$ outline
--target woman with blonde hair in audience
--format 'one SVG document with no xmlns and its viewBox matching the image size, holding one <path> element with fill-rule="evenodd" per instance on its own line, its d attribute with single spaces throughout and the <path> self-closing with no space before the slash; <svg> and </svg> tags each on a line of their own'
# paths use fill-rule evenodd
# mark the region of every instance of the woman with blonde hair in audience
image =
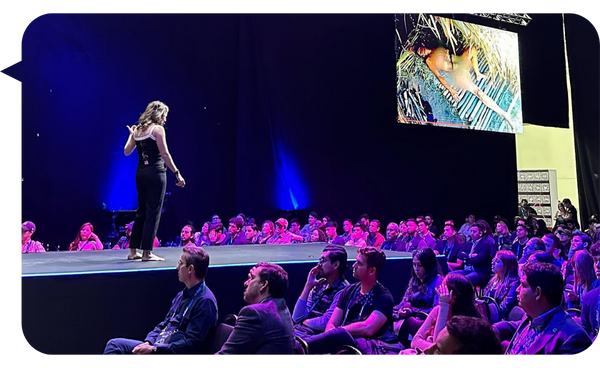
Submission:
<svg viewBox="0 0 600 368">
<path fill-rule="evenodd" d="M 103 245 L 98 236 L 94 232 L 94 228 L 92 224 L 88 222 L 83 224 L 80 228 L 78 232 L 76 237 L 69 247 L 69 251 L 80 251 L 99 250 L 103 250 Z"/>
<path fill-rule="evenodd" d="M 518 304 L 517 295 L 517 289 L 520 283 L 518 272 L 518 264 L 515 254 L 508 250 L 502 250 L 497 252 L 495 256 L 492 260 L 492 271 L 494 275 L 484 290 L 483 295 L 494 299 L 500 308 L 499 313 L 501 319 L 506 319 L 512 308 Z"/>
<path fill-rule="evenodd" d="M 268 240 L 274 236 L 275 236 L 275 226 L 273 222 L 269 220 L 267 220 L 263 222 L 262 229 L 259 242 L 261 244 L 266 244 Z"/>
</svg>

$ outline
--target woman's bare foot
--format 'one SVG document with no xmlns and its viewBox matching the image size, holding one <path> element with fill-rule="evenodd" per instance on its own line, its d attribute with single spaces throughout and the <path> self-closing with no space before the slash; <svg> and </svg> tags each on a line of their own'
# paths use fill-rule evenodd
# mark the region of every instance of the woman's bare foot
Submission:
<svg viewBox="0 0 600 368">
<path fill-rule="evenodd" d="M 144 249 L 141 259 L 143 262 L 148 261 L 164 261 L 165 259 L 151 253 L 153 252 L 145 250 Z"/>
<path fill-rule="evenodd" d="M 129 248 L 129 255 L 127 256 L 127 260 L 135 260 L 140 259 L 142 258 L 142 254 L 138 253 L 136 249 Z"/>
</svg>

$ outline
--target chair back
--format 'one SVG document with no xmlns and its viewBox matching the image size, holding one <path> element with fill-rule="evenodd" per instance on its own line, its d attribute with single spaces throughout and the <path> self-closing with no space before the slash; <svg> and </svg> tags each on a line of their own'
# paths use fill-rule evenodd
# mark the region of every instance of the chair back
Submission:
<svg viewBox="0 0 600 368">
<path fill-rule="evenodd" d="M 497 303 L 494 298 L 487 296 L 481 296 L 476 299 L 476 305 L 481 313 L 485 316 L 490 324 L 492 324 L 500 321 L 500 309 Z"/>
<path fill-rule="evenodd" d="M 303 355 L 307 355 L 308 353 L 308 343 L 303 339 L 301 337 L 295 336 L 295 344 L 294 353 L 296 354 Z"/>
<path fill-rule="evenodd" d="M 507 320 L 510 321 L 518 321 L 522 320 L 522 319 L 525 314 L 524 310 L 520 307 L 519 306 L 515 306 L 509 313 Z"/>
<path fill-rule="evenodd" d="M 215 331 L 212 346 L 212 352 L 214 353 L 218 352 L 227 340 L 232 332 L 234 328 L 234 326 L 224 323 L 220 323 L 217 327 Z"/>
</svg>

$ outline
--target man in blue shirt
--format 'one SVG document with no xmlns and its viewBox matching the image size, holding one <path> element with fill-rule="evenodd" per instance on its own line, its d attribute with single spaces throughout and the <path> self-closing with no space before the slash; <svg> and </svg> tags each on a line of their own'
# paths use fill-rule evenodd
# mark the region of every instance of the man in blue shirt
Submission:
<svg viewBox="0 0 600 368">
<path fill-rule="evenodd" d="M 171 307 L 164 320 L 155 327 L 146 337 L 143 341 L 120 338 L 111 339 L 105 347 L 104 354 L 188 354 L 209 353 L 212 341 L 208 338 L 215 327 L 218 319 L 216 299 L 212 292 L 204 282 L 209 263 L 209 256 L 203 248 L 192 245 L 184 246 L 177 268 L 179 280 L 187 286 L 174 299 Z"/>
</svg>

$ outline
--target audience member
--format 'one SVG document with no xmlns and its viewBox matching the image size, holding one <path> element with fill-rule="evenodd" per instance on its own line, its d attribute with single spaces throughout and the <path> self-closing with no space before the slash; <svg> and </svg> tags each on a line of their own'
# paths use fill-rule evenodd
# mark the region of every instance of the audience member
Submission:
<svg viewBox="0 0 600 368">
<path fill-rule="evenodd" d="M 379 354 L 394 353 L 400 351 L 400 345 L 392 329 L 392 318 L 393 298 L 391 293 L 376 280 L 384 265 L 386 257 L 383 251 L 370 247 L 359 248 L 353 268 L 353 275 L 359 282 L 346 287 L 342 292 L 336 307 L 328 322 L 324 333 L 306 337 L 310 353 L 317 354 L 332 353 L 344 345 L 354 346 L 364 354 Z"/>
<path fill-rule="evenodd" d="M 500 319 L 507 319 L 510 312 L 517 304 L 517 288 L 519 284 L 518 265 L 516 257 L 511 251 L 506 250 L 502 250 L 497 252 L 495 256 L 492 260 L 492 271 L 494 275 L 488 283 L 482 294 L 484 296 L 490 297 L 494 299 L 500 308 L 499 313 Z"/>
<path fill-rule="evenodd" d="M 573 235 L 571 231 L 565 226 L 558 226 L 554 232 L 554 233 L 557 237 L 562 245 L 562 249 L 569 250 L 571 247 L 572 235 Z"/>
<path fill-rule="evenodd" d="M 295 345 L 292 320 L 284 298 L 288 288 L 288 273 L 279 265 L 268 263 L 259 263 L 249 271 L 248 279 L 245 283 L 244 301 L 249 304 L 241 309 L 232 333 L 217 354 L 293 354 Z"/>
<path fill-rule="evenodd" d="M 165 319 L 154 328 L 146 337 L 144 341 L 133 340 L 122 338 L 111 339 L 107 344 L 103 354 L 169 354 L 209 353 L 211 343 L 209 335 L 214 329 L 218 320 L 217 309 L 217 302 L 212 292 L 204 282 L 209 263 L 209 256 L 203 248 L 192 245 L 186 245 L 183 249 L 177 268 L 179 281 L 185 284 L 185 288 L 175 297 Z"/>
<path fill-rule="evenodd" d="M 465 275 L 474 286 L 485 286 L 490 278 L 490 272 L 491 260 L 493 256 L 493 252 L 495 245 L 493 241 L 489 236 L 483 237 L 486 230 L 484 225 L 479 220 L 472 225 L 471 230 L 471 242 L 467 242 L 457 257 L 464 261 L 464 270 L 452 271 Z"/>
<path fill-rule="evenodd" d="M 415 335 L 411 343 L 411 348 L 417 350 L 423 351 L 429 348 L 436 343 L 440 331 L 444 328 L 449 317 L 459 315 L 482 318 L 475 305 L 475 296 L 473 287 L 469 280 L 464 276 L 460 274 L 448 274 L 438 289 L 439 305 L 434 307 Z"/>
<path fill-rule="evenodd" d="M 470 240 L 471 232 L 470 234 L 472 224 L 474 224 L 476 220 L 476 218 L 474 214 L 469 214 L 469 216 L 465 219 L 465 223 L 464 223 L 457 232 L 464 235 L 466 240 Z"/>
<path fill-rule="evenodd" d="M 571 260 L 576 251 L 583 250 L 588 250 L 592 242 L 591 238 L 584 233 L 577 230 L 573 235 L 572 240 L 566 244 L 561 241 L 561 245 L 564 250 L 568 251 L 567 262 L 564 263 L 563 276 L 565 280 L 569 280 L 573 274 L 573 269 Z M 557 237 L 560 241 L 561 238 L 558 234 Z"/>
<path fill-rule="evenodd" d="M 364 228 L 364 229 L 368 229 L 370 222 L 370 218 L 368 214 L 365 213 L 360 216 L 360 224 L 361 222 Z"/>
<path fill-rule="evenodd" d="M 363 224 L 360 222 L 356 222 L 353 226 L 351 237 L 351 238 L 345 245 L 357 247 L 365 247 L 366 243 L 363 239 L 364 229 L 365 231 Z"/>
<path fill-rule="evenodd" d="M 201 231 L 194 234 L 195 244 L 199 246 L 204 246 L 208 244 L 209 242 L 208 234 L 209 234 L 211 222 L 206 221 L 203 225 L 202 224 Z"/>
<path fill-rule="evenodd" d="M 350 240 L 352 232 L 353 226 L 352 221 L 349 219 L 344 219 L 343 224 L 343 229 L 344 233 L 340 236 L 344 242 L 345 245 L 349 240 Z"/>
<path fill-rule="evenodd" d="M 92 223 L 84 223 L 80 228 L 74 240 L 69 247 L 69 251 L 80 251 L 101 250 L 103 249 L 103 245 L 97 235 L 93 232 L 94 230 Z"/>
<path fill-rule="evenodd" d="M 443 254 L 446 258 L 448 269 L 448 271 L 454 271 L 462 269 L 464 264 L 464 260 L 458 259 L 458 255 L 461 251 L 463 247 L 464 243 L 461 243 L 463 240 L 457 232 L 453 224 L 446 224 L 443 231 L 442 236 L 443 240 L 439 240 L 436 246 L 436 248 L 441 250 L 441 254 Z"/>
<path fill-rule="evenodd" d="M 258 244 L 259 240 L 259 231 L 258 226 L 254 223 L 249 223 L 244 227 L 244 231 L 246 238 L 248 244 Z"/>
<path fill-rule="evenodd" d="M 563 201 L 562 201 L 565 207 L 566 211 L 570 214 L 570 218 L 567 219 L 567 223 L 569 223 L 569 220 L 573 222 L 576 228 L 580 228 L 578 221 L 577 209 L 573 206 L 570 199 L 568 198 L 564 198 Z"/>
<path fill-rule="evenodd" d="M 192 245 L 196 245 L 195 242 L 195 230 L 193 226 L 189 224 L 186 224 L 182 229 L 179 237 L 176 241 L 174 246 L 180 247 L 183 246 Z"/>
<path fill-rule="evenodd" d="M 368 228 L 368 234 L 365 240 L 368 246 L 374 247 L 380 250 L 385 238 L 379 232 L 381 227 L 381 223 L 378 219 L 374 219 L 369 222 Z"/>
<path fill-rule="evenodd" d="M 287 230 L 288 224 L 287 220 L 283 218 L 279 218 L 275 223 L 275 235 L 269 239 L 266 243 L 269 244 L 290 244 L 293 242 L 303 242 L 304 238 L 299 235 L 293 234 Z"/>
<path fill-rule="evenodd" d="M 581 324 L 583 328 L 590 336 L 593 341 L 596 339 L 599 333 L 600 307 L 600 288 L 597 287 L 589 292 L 582 298 L 581 306 Z M 590 253 L 593 258 L 596 280 L 600 282 L 600 242 L 596 242 L 590 248 Z"/>
<path fill-rule="evenodd" d="M 214 214 L 211 219 L 211 223 L 221 223 L 221 221 L 220 217 L 216 214 Z"/>
<path fill-rule="evenodd" d="M 501 340 L 510 340 L 505 354 L 509 355 L 558 354 L 576 354 L 588 348 L 591 343 L 589 336 L 560 306 L 562 298 L 563 282 L 562 274 L 554 265 L 543 263 L 531 263 L 524 266 L 519 286 L 517 290 L 519 306 L 523 309 L 526 315 L 521 321 L 502 321 L 494 325 L 499 334 Z"/>
<path fill-rule="evenodd" d="M 518 215 L 523 219 L 527 219 L 533 215 L 537 215 L 537 211 L 528 203 L 527 199 L 522 199 L 518 208 Z"/>
<path fill-rule="evenodd" d="M 387 225 L 386 231 L 386 239 L 383 243 L 381 247 L 382 250 L 405 251 L 404 245 L 401 241 L 400 236 L 399 227 L 396 223 L 392 222 Z"/>
<path fill-rule="evenodd" d="M 334 221 L 330 221 L 325 224 L 325 232 L 327 236 L 326 239 L 327 243 L 332 244 L 340 245 L 344 245 L 345 243 L 343 239 L 337 233 L 337 223 Z"/>
<path fill-rule="evenodd" d="M 544 235 L 542 239 L 546 247 L 546 251 L 550 256 L 554 257 L 554 264 L 561 270 L 565 261 L 563 258 L 563 251 L 561 248 L 561 244 L 557 237 L 553 234 L 549 233 Z"/>
<path fill-rule="evenodd" d="M 319 218 L 316 212 L 312 211 L 309 213 L 308 220 L 308 224 L 305 225 L 300 231 L 301 235 L 306 239 L 310 237 L 310 233 L 311 233 L 313 229 L 317 227 L 316 223 L 318 218 Z"/>
<path fill-rule="evenodd" d="M 301 229 L 301 224 L 299 219 L 295 218 L 290 221 L 289 230 L 292 233 L 297 235 L 301 235 L 299 233 Z"/>
<path fill-rule="evenodd" d="M 226 239 L 223 245 L 237 245 L 248 244 L 246 237 L 245 232 L 242 231 L 244 224 L 243 218 L 239 217 L 234 217 L 229 220 L 229 231 Z"/>
<path fill-rule="evenodd" d="M 433 308 L 439 304 L 439 299 L 436 291 L 443 281 L 443 277 L 435 254 L 431 248 L 424 248 L 413 252 L 413 259 L 411 271 L 411 277 L 401 302 L 393 308 L 393 317 L 396 321 L 393 324 L 394 331 L 398 334 L 402 328 L 403 333 L 399 334 L 400 341 L 404 346 L 408 346 L 408 334 L 413 335 L 423 322 L 423 319 L 414 315 L 418 312 L 430 313 Z"/>
<path fill-rule="evenodd" d="M 422 239 L 426 242 L 427 246 L 435 250 L 436 243 L 435 239 L 430 232 L 429 233 L 427 222 L 423 219 L 419 219 L 421 220 L 417 220 L 417 225 L 419 234 Z"/>
<path fill-rule="evenodd" d="M 481 318 L 457 315 L 449 319 L 445 328 L 441 330 L 437 337 L 436 344 L 425 350 L 423 354 L 434 355 L 446 355 L 451 354 L 462 355 L 466 354 L 471 355 L 480 355 L 484 354 L 489 355 L 502 353 L 501 345 L 497 335 L 493 328 L 486 320 Z"/>
<path fill-rule="evenodd" d="M 221 222 L 211 223 L 209 230 L 207 246 L 219 246 L 224 244 L 226 240 L 227 236 L 223 232 L 223 226 Z"/>
<path fill-rule="evenodd" d="M 265 220 L 262 226 L 262 231 L 260 235 L 260 238 L 259 243 L 261 244 L 265 244 L 269 241 L 275 236 L 275 226 L 273 222 L 269 220 Z"/>
<path fill-rule="evenodd" d="M 325 233 L 320 229 L 317 228 L 312 231 L 310 239 L 310 242 L 325 242 L 327 241 L 327 237 Z"/>
<path fill-rule="evenodd" d="M 425 216 L 425 221 L 427 225 L 427 229 L 428 231 L 431 235 L 434 238 L 440 235 L 440 234 L 437 228 L 433 223 L 433 218 L 431 213 L 426 213 Z"/>
<path fill-rule="evenodd" d="M 402 240 L 406 242 L 406 251 L 411 252 L 418 249 L 422 249 L 428 246 L 426 241 L 419 235 L 418 231 L 417 221 L 414 219 L 408 219 L 406 223 L 407 225 L 407 230 L 408 236 Z"/>
<path fill-rule="evenodd" d="M 509 232 L 507 224 L 505 220 L 500 220 L 496 225 L 496 232 L 493 236 L 496 246 L 496 250 L 512 250 L 514 238 L 517 237 Z"/>
<path fill-rule="evenodd" d="M 295 324 L 294 331 L 295 335 L 303 338 L 309 335 L 313 335 L 324 331 L 328 321 L 336 307 L 341 291 L 350 283 L 344 278 L 344 274 L 347 264 L 347 252 L 343 247 L 335 245 L 328 245 L 323 250 L 318 264 L 310 270 L 308 277 L 302 292 L 296 303 L 293 313 L 292 318 Z M 322 278 L 317 279 L 318 275 Z"/>
<path fill-rule="evenodd" d="M 585 295 L 594 289 L 600 286 L 600 280 L 596 279 L 593 257 L 585 250 L 578 250 L 570 261 L 574 275 L 574 283 L 572 287 L 567 290 L 566 296 L 566 300 L 568 308 L 581 308 L 581 301 Z"/>
<path fill-rule="evenodd" d="M 516 256 L 519 260 L 523 255 L 523 251 L 525 247 L 528 242 L 529 238 L 528 236 L 529 234 L 527 226 L 523 224 L 519 224 L 516 228 L 515 235 L 512 245 L 510 249 Z"/>
<path fill-rule="evenodd" d="M 36 230 L 36 227 L 34 223 L 30 221 L 25 221 L 22 225 L 22 253 L 33 253 L 44 252 L 46 251 L 41 242 L 32 240 L 31 238 L 33 234 Z"/>
<path fill-rule="evenodd" d="M 532 238 L 527 241 L 527 242 L 524 248 L 523 249 L 522 256 L 519 260 L 518 263 L 520 264 L 524 264 L 528 259 L 531 254 L 536 251 L 541 251 L 545 252 L 546 247 L 542 240 L 538 238 Z"/>
<path fill-rule="evenodd" d="M 564 205 L 561 201 L 558 201 L 558 209 L 554 217 L 554 220 L 558 221 L 559 220 L 565 220 L 569 218 L 571 218 L 571 214 L 568 212 L 567 211 Z"/>
</svg>

